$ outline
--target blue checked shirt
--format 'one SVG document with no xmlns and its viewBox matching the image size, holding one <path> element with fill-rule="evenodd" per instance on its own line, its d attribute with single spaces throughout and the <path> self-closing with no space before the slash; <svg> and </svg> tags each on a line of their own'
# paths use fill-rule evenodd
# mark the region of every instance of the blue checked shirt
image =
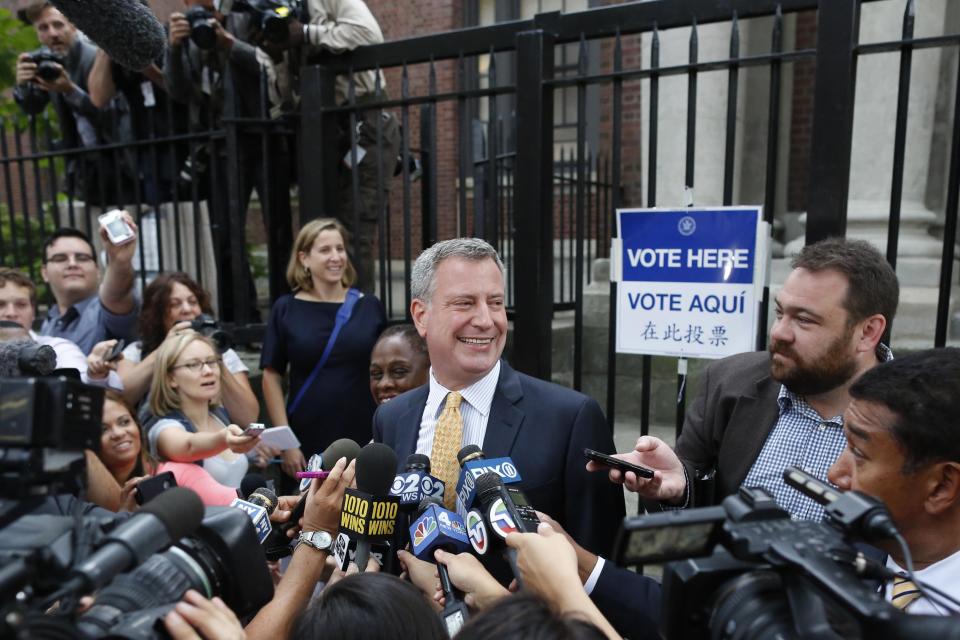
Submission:
<svg viewBox="0 0 960 640">
<path fill-rule="evenodd" d="M 824 516 L 823 507 L 798 491 L 786 485 L 782 477 L 783 471 L 790 466 L 798 466 L 820 479 L 826 481 L 829 468 L 843 451 L 846 446 L 842 415 L 824 419 L 802 397 L 791 392 L 782 385 L 777 399 L 779 406 L 779 418 L 769 435 L 760 454 L 744 480 L 742 487 L 762 487 L 774 497 L 779 506 L 791 514 L 794 519 L 820 521 Z M 892 354 L 886 345 L 879 345 L 877 351 L 878 360 L 882 362 L 892 359 Z"/>
</svg>

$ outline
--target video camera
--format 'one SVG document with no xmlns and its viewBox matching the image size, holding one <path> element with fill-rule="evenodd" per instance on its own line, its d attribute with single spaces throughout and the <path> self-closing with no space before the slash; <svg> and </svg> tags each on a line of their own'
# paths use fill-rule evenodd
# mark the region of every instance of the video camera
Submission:
<svg viewBox="0 0 960 640">
<path fill-rule="evenodd" d="M 960 638 L 960 627 L 954 619 L 903 614 L 885 600 L 877 582 L 894 576 L 884 565 L 869 560 L 854 545 L 854 540 L 875 540 L 899 536 L 884 506 L 875 499 L 856 492 L 841 493 L 794 467 L 783 472 L 788 484 L 826 505 L 827 522 L 794 521 L 763 488 L 744 488 L 724 500 L 721 506 L 665 512 L 625 519 L 616 541 L 614 559 L 623 566 L 663 562 L 661 632 L 665 638 L 838 638 L 906 638 L 921 637 Z"/>
<path fill-rule="evenodd" d="M 212 341 L 219 353 L 223 353 L 230 348 L 233 341 L 231 334 L 224 330 L 216 319 L 212 316 L 208 314 L 202 314 L 191 322 L 191 328 Z"/>
<path fill-rule="evenodd" d="M 59 601 L 76 594 L 58 594 L 58 589 L 69 580 L 76 565 L 85 559 L 73 551 L 80 532 L 75 518 L 45 515 L 24 517 L 0 532 L 0 565 L 11 568 L 0 576 L 0 593 L 4 597 L 0 608 L 0 637 L 8 637 L 19 631 L 22 637 L 40 637 L 42 631 L 57 627 L 62 633 L 56 637 L 149 639 L 162 637 L 162 619 L 190 588 L 208 597 L 219 596 L 239 616 L 251 615 L 273 597 L 273 585 L 265 562 L 250 562 L 251 558 L 264 555 L 247 515 L 230 507 L 212 507 L 207 509 L 199 528 L 164 551 L 150 556 L 132 571 L 118 575 L 97 593 L 94 605 L 79 617 L 69 610 L 45 614 L 52 593 Z M 82 531 L 100 542 L 114 525 L 94 518 L 84 518 Z"/>
<path fill-rule="evenodd" d="M 208 597 L 219 596 L 240 616 L 251 614 L 273 597 L 273 585 L 265 562 L 249 562 L 264 553 L 249 518 L 240 510 L 225 507 L 204 509 L 197 496 L 186 489 L 171 489 L 127 520 L 79 516 L 27 515 L 47 503 L 62 504 L 56 494 L 77 493 L 85 482 L 85 449 L 99 450 L 104 390 L 64 376 L 41 377 L 0 377 L 0 637 L 161 638 L 162 617 L 192 588 Z M 0 366 L 12 376 L 27 374 L 22 365 L 36 345 L 28 342 L 0 342 Z M 94 605 L 80 617 L 75 614 L 76 600 L 99 587 Z"/>
<path fill-rule="evenodd" d="M 234 0 L 230 10 L 250 13 L 256 25 L 267 41 L 277 44 L 286 42 L 289 36 L 289 24 L 292 18 L 301 19 L 301 2 L 297 0 Z M 230 4 L 224 1 L 224 5 Z M 220 10 L 226 13 L 225 9 Z"/>
<path fill-rule="evenodd" d="M 51 82 L 57 79 L 61 75 L 61 70 L 65 65 L 65 58 L 45 48 L 41 48 L 29 53 L 29 60 L 37 65 L 36 75 L 47 82 Z"/>
</svg>

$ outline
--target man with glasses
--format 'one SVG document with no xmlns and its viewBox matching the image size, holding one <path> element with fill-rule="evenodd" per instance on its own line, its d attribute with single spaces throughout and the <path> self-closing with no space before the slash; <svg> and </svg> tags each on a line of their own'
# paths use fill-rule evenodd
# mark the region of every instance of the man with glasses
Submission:
<svg viewBox="0 0 960 640">
<path fill-rule="evenodd" d="M 56 302 L 49 310 L 40 330 L 41 335 L 64 338 L 76 343 L 85 354 L 89 353 L 97 343 L 111 339 L 130 339 L 135 335 L 139 306 L 134 296 L 134 270 L 132 262 L 136 249 L 136 238 L 118 246 L 110 242 L 105 231 L 101 228 L 101 240 L 107 254 L 107 265 L 101 279 L 93 244 L 84 233 L 75 229 L 61 228 L 48 237 L 43 246 L 43 262 L 41 273 L 44 281 L 48 284 Z M 123 214 L 126 223 L 136 235 L 136 227 L 129 215 Z"/>
</svg>

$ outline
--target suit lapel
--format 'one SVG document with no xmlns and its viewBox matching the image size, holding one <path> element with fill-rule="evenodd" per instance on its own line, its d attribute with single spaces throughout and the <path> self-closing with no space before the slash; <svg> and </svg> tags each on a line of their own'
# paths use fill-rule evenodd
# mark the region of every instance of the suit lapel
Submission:
<svg viewBox="0 0 960 640">
<path fill-rule="evenodd" d="M 525 415 L 523 411 L 516 406 L 523 396 L 519 375 L 502 359 L 501 368 L 497 388 L 492 400 L 490 413 L 482 448 L 487 458 L 510 456 L 512 450 Z"/>
<path fill-rule="evenodd" d="M 396 424 L 397 439 L 394 448 L 402 468 L 410 454 L 415 453 L 423 413 L 429 394 L 429 383 L 412 392 L 407 408 L 399 418 Z"/>
<path fill-rule="evenodd" d="M 781 385 L 765 374 L 756 383 L 754 395 L 745 395 L 740 397 L 728 420 L 728 432 L 724 438 L 724 443 L 719 456 L 725 460 L 719 466 L 729 469 L 725 479 L 733 487 L 739 487 L 760 453 L 765 442 L 779 415 L 779 406 L 776 399 Z"/>
</svg>

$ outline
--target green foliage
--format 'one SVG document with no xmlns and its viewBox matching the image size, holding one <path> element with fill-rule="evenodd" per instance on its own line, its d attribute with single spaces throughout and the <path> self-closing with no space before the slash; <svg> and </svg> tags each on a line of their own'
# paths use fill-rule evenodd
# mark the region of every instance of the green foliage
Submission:
<svg viewBox="0 0 960 640">
<path fill-rule="evenodd" d="M 5 204 L 0 204 L 0 265 L 19 269 L 25 274 L 31 276 L 38 287 L 38 299 L 43 300 L 47 299 L 47 288 L 39 275 L 42 261 L 42 245 L 44 238 L 55 230 L 55 224 L 50 209 L 52 205 L 47 205 L 42 224 L 34 215 L 27 223 L 22 214 L 15 214 L 11 217 Z"/>
<path fill-rule="evenodd" d="M 9 95 L 8 89 L 12 88 L 15 83 L 15 72 L 17 56 L 21 53 L 36 49 L 39 45 L 34 29 L 24 24 L 18 19 L 7 8 L 0 8 L 0 94 L 0 116 L 19 115 L 19 110 Z"/>
</svg>

